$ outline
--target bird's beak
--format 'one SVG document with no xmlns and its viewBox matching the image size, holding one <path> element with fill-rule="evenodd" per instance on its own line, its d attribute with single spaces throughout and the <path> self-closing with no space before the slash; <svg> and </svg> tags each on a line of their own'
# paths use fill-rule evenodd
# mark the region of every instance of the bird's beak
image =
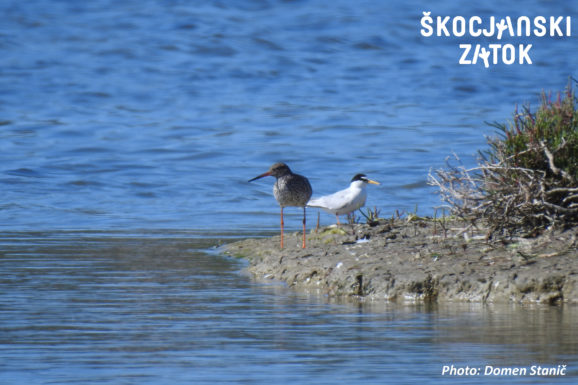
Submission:
<svg viewBox="0 0 578 385">
<path fill-rule="evenodd" d="M 366 181 L 370 184 L 380 185 L 380 183 L 376 181 L 372 180 L 367 179 L 369 180 Z"/>
<path fill-rule="evenodd" d="M 270 176 L 272 174 L 269 172 L 270 171 L 266 172 L 256 177 L 249 180 L 248 182 L 251 182 L 258 179 L 262 178 L 266 176 Z"/>
</svg>

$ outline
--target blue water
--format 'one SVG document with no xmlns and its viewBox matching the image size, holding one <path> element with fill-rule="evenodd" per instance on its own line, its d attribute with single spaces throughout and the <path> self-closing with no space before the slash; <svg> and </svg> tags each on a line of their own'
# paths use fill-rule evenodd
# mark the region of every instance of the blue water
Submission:
<svg viewBox="0 0 578 385">
<path fill-rule="evenodd" d="M 420 36 L 422 11 L 431 10 L 433 15 L 494 16 L 577 15 L 576 2 L 555 3 L 538 1 L 517 2 L 493 1 L 470 5 L 446 1 L 431 5 L 427 2 L 335 1 L 329 6 L 319 1 L 240 1 L 224 2 L 178 1 L 0 1 L 0 37 L 0 147 L 1 227 L 7 230 L 112 229 L 269 230 L 278 228 L 278 209 L 271 193 L 272 179 L 248 185 L 247 180 L 265 171 L 273 162 L 281 160 L 310 179 L 316 196 L 345 187 L 353 175 L 362 171 L 383 184 L 371 188 L 367 205 L 380 208 L 384 217 L 405 209 L 427 215 L 441 202 L 426 182 L 429 169 L 443 166 L 446 157 L 455 152 L 471 165 L 478 150 L 486 148 L 484 135 L 494 132 L 485 122 L 510 120 L 516 103 L 537 103 L 540 90 L 562 90 L 578 64 L 575 36 L 560 38 L 515 38 L 512 43 L 532 43 L 532 65 L 458 66 L 460 39 Z M 299 228 L 299 220 L 288 220 L 287 227 Z M 323 215 L 322 221 L 332 224 L 333 218 Z M 474 40 L 470 42 L 488 44 L 496 41 Z"/>
<path fill-rule="evenodd" d="M 424 10 L 440 16 L 577 16 L 578 2 L 488 1 L 474 5 L 454 2 L 306 1 L 0 0 L 0 341 L 0 383 L 54 384 L 329 383 L 552 383 L 575 383 L 577 359 L 576 308 L 462 305 L 431 307 L 341 303 L 311 294 L 295 293 L 280 285 L 264 286 L 242 273 L 247 263 L 223 257 L 211 248 L 233 238 L 278 232 L 278 207 L 272 196 L 272 178 L 248 184 L 247 180 L 265 171 L 273 162 L 282 161 L 310 179 L 316 196 L 345 187 L 353 175 L 362 172 L 383 184 L 369 187 L 368 206 L 376 206 L 386 218 L 398 211 L 429 215 L 441 202 L 426 182 L 429 169 L 441 167 L 454 151 L 469 166 L 494 130 L 484 122 L 510 120 L 516 103 L 537 105 L 540 90 L 563 90 L 570 76 L 577 78 L 576 19 L 569 38 L 514 38 L 507 42 L 532 44 L 532 65 L 458 66 L 460 38 L 422 37 L 420 19 Z M 552 378 L 520 377 L 496 378 L 440 377 L 443 364 L 526 366 L 569 364 L 568 376 Z M 300 229 L 299 210 L 287 209 L 286 228 Z M 495 40 L 465 39 L 470 43 L 490 44 Z M 322 213 L 321 223 L 330 224 L 335 219 Z M 317 212 L 309 209 L 309 224 L 314 222 Z"/>
</svg>

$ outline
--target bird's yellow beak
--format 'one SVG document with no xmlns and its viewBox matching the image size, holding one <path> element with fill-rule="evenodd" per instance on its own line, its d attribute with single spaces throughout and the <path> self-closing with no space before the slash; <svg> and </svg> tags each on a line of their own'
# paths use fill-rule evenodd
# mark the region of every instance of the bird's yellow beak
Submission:
<svg viewBox="0 0 578 385">
<path fill-rule="evenodd" d="M 380 185 L 380 183 L 376 181 L 372 180 L 369 180 L 368 178 L 367 183 L 371 184 Z"/>
</svg>

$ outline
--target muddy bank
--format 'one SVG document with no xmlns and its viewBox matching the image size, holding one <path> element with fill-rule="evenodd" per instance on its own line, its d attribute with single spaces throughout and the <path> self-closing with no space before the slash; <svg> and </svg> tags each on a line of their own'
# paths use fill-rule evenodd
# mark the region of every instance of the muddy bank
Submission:
<svg viewBox="0 0 578 385">
<path fill-rule="evenodd" d="M 340 228 L 329 227 L 307 235 L 308 248 L 304 250 L 300 248 L 300 234 L 286 234 L 285 249 L 279 250 L 279 237 L 243 240 L 226 246 L 226 253 L 250 260 L 250 270 L 257 279 L 280 280 L 295 288 L 316 291 L 332 296 L 357 296 L 372 300 L 405 301 L 456 301 L 500 303 L 511 302 L 534 303 L 578 303 L 578 273 L 577 228 L 561 231 L 551 231 L 534 238 L 516 238 L 505 240 L 487 240 L 485 229 L 476 229 L 461 222 L 436 222 L 425 219 L 381 221 L 371 226 L 365 224 L 344 225 Z"/>
</svg>

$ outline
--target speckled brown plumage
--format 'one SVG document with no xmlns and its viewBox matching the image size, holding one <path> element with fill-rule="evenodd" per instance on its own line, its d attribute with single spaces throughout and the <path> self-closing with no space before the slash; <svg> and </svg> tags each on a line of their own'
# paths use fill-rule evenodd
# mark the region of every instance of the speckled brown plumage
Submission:
<svg viewBox="0 0 578 385">
<path fill-rule="evenodd" d="M 283 248 L 283 232 L 284 228 L 283 211 L 284 207 L 288 207 L 292 206 L 299 207 L 303 207 L 304 212 L 303 221 L 303 239 L 302 248 L 306 247 L 305 237 L 306 231 L 306 205 L 312 194 L 312 188 L 307 178 L 301 175 L 294 174 L 286 164 L 282 163 L 275 163 L 270 167 L 268 171 L 248 181 L 250 182 L 266 176 L 274 176 L 276 179 L 273 189 L 274 196 L 281 207 L 281 248 Z"/>
</svg>

